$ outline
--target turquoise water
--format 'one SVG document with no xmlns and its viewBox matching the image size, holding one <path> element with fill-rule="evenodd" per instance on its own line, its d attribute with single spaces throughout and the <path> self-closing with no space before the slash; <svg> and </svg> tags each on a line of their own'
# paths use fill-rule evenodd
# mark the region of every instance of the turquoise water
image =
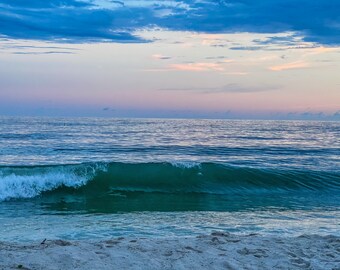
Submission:
<svg viewBox="0 0 340 270">
<path fill-rule="evenodd" d="M 265 234 L 284 234 L 293 235 L 306 233 L 327 234 L 338 234 L 340 197 L 340 122 L 194 120 L 66 118 L 15 118 L 1 117 L 0 122 L 0 239 L 12 241 L 37 240 L 44 238 L 90 239 L 128 234 L 142 236 L 173 236 L 209 233 L 213 230 L 224 230 L 238 233 L 259 232 Z"/>
</svg>

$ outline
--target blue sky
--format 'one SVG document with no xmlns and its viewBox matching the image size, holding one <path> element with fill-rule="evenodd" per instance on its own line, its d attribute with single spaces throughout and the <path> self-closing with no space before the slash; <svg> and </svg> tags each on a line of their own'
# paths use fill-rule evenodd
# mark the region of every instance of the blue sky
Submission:
<svg viewBox="0 0 340 270">
<path fill-rule="evenodd" d="M 255 1 L 248 0 L 214 1 L 123 1 L 101 0 L 3 0 L 0 4 L 0 114 L 13 115 L 164 117 L 251 118 L 280 119 L 340 119 L 340 3 L 334 0 L 318 1 L 267 0 Z"/>
</svg>

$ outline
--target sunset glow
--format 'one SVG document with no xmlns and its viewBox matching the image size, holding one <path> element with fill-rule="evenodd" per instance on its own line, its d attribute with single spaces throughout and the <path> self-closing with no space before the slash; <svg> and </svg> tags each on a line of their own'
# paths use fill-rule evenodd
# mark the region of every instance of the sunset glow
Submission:
<svg viewBox="0 0 340 270">
<path fill-rule="evenodd" d="M 60 5 L 48 0 L 43 4 L 38 0 L 25 5 L 8 1 L 0 5 L 0 37 L 0 115 L 49 115 L 54 116 L 161 117 L 274 118 L 317 118 L 338 119 L 340 107 L 340 64 L 339 29 L 332 24 L 316 26 L 312 1 L 302 1 L 306 8 L 305 13 L 306 29 L 301 29 L 297 10 L 287 22 L 283 14 L 274 14 L 270 26 L 265 19 L 259 19 L 265 8 L 272 8 L 272 1 L 263 1 L 261 6 L 249 1 L 248 9 L 234 0 L 216 7 L 211 1 L 166 1 L 124 1 L 124 5 L 110 1 L 70 1 Z M 319 3 L 319 9 L 324 10 L 324 20 L 334 21 L 337 17 L 326 3 Z M 40 19 L 34 19 L 29 11 L 30 5 L 40 14 Z M 244 16 L 243 20 L 232 20 L 232 13 L 237 11 Z M 128 12 L 137 12 L 134 23 Z M 26 20 L 30 21 L 28 27 L 20 24 Z M 140 17 L 136 16 L 143 11 L 148 16 Z M 279 23 L 286 23 L 286 26 L 275 27 Z M 292 12 L 282 8 L 281 13 Z M 96 23 L 89 26 L 85 20 Z M 65 28 L 64 32 L 59 32 L 60 27 Z M 77 10 L 77 17 L 71 20 Z M 6 20 L 13 20 L 10 26 Z M 48 16 L 47 11 L 56 15 Z M 59 12 L 65 12 L 61 18 Z"/>
</svg>

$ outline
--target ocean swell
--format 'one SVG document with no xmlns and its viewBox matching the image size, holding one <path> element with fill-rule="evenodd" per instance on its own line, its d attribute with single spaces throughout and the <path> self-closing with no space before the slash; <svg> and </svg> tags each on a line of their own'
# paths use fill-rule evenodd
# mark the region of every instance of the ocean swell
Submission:
<svg viewBox="0 0 340 270">
<path fill-rule="evenodd" d="M 116 192 L 189 193 L 225 195 L 230 194 L 247 194 L 303 192 L 338 192 L 340 188 L 340 173 L 304 170 L 281 170 L 240 167 L 236 167 L 223 164 L 211 163 L 123 163 L 115 162 L 113 163 L 98 163 L 73 165 L 0 167 L 0 201 L 15 199 L 32 198 L 42 194 L 46 195 L 56 192 L 72 192 L 72 194 L 89 194 L 93 196 L 102 196 Z"/>
</svg>

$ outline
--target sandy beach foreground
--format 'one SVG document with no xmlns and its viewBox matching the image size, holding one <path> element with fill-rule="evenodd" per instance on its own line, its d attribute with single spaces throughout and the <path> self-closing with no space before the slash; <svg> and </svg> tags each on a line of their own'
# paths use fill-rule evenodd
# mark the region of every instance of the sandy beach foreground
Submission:
<svg viewBox="0 0 340 270">
<path fill-rule="evenodd" d="M 304 235 L 290 238 L 263 236 L 254 234 L 241 236 L 225 233 L 215 232 L 210 235 L 182 238 L 139 238 L 123 237 L 97 241 L 80 241 L 46 240 L 41 243 L 17 244 L 0 242 L 0 269 L 324 269 L 340 269 L 340 238 L 335 236 Z"/>
</svg>

